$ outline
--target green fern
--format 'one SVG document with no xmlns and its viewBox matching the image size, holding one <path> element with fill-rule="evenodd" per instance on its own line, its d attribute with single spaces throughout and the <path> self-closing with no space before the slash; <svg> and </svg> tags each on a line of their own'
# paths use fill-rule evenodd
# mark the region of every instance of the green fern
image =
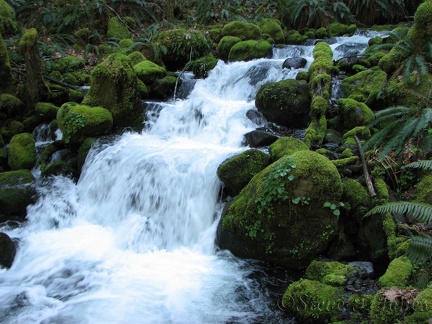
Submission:
<svg viewBox="0 0 432 324">
<path fill-rule="evenodd" d="M 414 219 L 420 222 L 428 223 L 432 223 L 432 205 L 423 203 L 413 202 L 400 201 L 398 202 L 392 202 L 382 205 L 376 206 L 363 216 L 366 217 L 376 214 L 384 214 L 388 213 L 397 214 L 408 214 Z"/>
<path fill-rule="evenodd" d="M 382 159 L 393 150 L 397 156 L 406 145 L 410 139 L 418 139 L 418 144 L 426 150 L 429 149 L 427 140 L 430 135 L 428 131 L 432 124 L 432 108 L 410 108 L 401 106 L 399 107 L 392 107 L 379 111 L 375 115 L 375 120 L 368 125 L 368 129 L 377 126 L 382 126 L 382 128 L 366 141 L 363 147 L 364 151 L 374 148 L 381 148 L 379 158 Z"/>
<path fill-rule="evenodd" d="M 420 236 L 412 236 L 408 250 L 407 255 L 412 262 L 417 263 L 421 263 L 425 262 L 430 259 L 432 252 L 432 236 L 428 235 L 424 235 Z"/>
<path fill-rule="evenodd" d="M 425 170 L 432 170 L 432 160 L 420 160 L 413 162 L 402 167 L 403 168 L 419 168 Z"/>
</svg>

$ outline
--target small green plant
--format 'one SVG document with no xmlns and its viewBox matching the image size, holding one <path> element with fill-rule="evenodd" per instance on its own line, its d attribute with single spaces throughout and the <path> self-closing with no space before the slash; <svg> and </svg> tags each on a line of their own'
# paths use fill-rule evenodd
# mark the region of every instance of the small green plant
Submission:
<svg viewBox="0 0 432 324">
<path fill-rule="evenodd" d="M 263 182 L 263 190 L 261 194 L 255 201 L 258 206 L 258 214 L 262 215 L 270 203 L 280 200 L 285 201 L 289 198 L 287 192 L 285 188 L 285 180 L 294 181 L 294 176 L 290 172 L 297 167 L 291 158 L 288 158 L 277 164 L 277 168 L 274 167 L 269 173 Z M 300 199 L 296 202 L 298 203 L 301 201 L 301 197 L 297 197 Z M 272 213 L 269 213 L 268 216 L 272 216 Z"/>
<path fill-rule="evenodd" d="M 329 208 L 335 216 L 339 216 L 340 214 L 340 208 L 345 206 L 344 205 L 342 202 L 337 203 L 333 203 L 326 201 L 323 204 L 323 205 L 325 208 Z"/>
<path fill-rule="evenodd" d="M 71 138 L 77 131 L 85 126 L 85 117 L 75 112 L 69 112 L 65 118 L 64 123 L 66 127 L 66 134 L 64 134 L 64 139 L 65 143 L 69 143 L 71 139 Z"/>
</svg>

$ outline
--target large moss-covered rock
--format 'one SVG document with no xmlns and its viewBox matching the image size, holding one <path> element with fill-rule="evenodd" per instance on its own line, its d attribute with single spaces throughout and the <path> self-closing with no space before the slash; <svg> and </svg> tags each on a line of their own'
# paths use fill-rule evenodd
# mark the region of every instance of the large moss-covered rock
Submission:
<svg viewBox="0 0 432 324">
<path fill-rule="evenodd" d="M 104 107 L 111 111 L 113 118 L 114 127 L 120 128 L 127 127 L 133 127 L 141 130 L 144 117 L 138 86 L 138 79 L 128 57 L 122 54 L 112 54 L 103 62 L 93 69 L 91 79 L 91 88 L 82 103 L 92 107 Z"/>
<path fill-rule="evenodd" d="M 272 45 L 266 41 L 262 40 L 258 41 L 254 40 L 243 41 L 239 42 L 232 46 L 229 53 L 228 58 L 229 62 L 243 61 L 247 61 L 255 59 L 262 58 L 270 57 L 272 54 Z"/>
<path fill-rule="evenodd" d="M 126 25 L 116 17 L 112 17 L 109 21 L 108 23 L 107 32 L 107 36 L 110 38 L 115 38 L 121 40 L 130 38 L 130 32 Z"/>
<path fill-rule="evenodd" d="M 0 267 L 10 268 L 12 265 L 16 252 L 16 247 L 14 242 L 6 233 L 0 232 Z"/>
<path fill-rule="evenodd" d="M 377 101 L 378 94 L 382 91 L 383 87 L 387 80 L 387 74 L 383 71 L 378 69 L 376 70 L 372 69 L 370 70 L 362 71 L 352 76 L 345 78 L 342 82 L 342 89 L 346 96 L 350 98 L 354 99 L 360 102 L 363 102 L 370 107 L 374 107 Z"/>
<path fill-rule="evenodd" d="M 417 324 L 421 323 L 425 324 L 429 324 L 432 318 L 432 286 L 430 286 L 418 293 L 418 294 L 414 299 L 413 306 L 414 312 L 410 315 L 405 317 L 403 323 L 408 324 Z"/>
<path fill-rule="evenodd" d="M 218 243 L 220 247 L 230 249 L 236 256 L 259 259 L 296 269 L 307 266 L 310 262 L 326 249 L 330 241 L 336 233 L 338 225 L 338 218 L 331 209 L 323 206 L 327 203 L 338 205 L 342 192 L 342 188 L 340 176 L 334 165 L 325 157 L 315 152 L 304 150 L 282 158 L 272 164 L 256 175 L 225 210 L 222 219 L 218 232 Z"/>
<path fill-rule="evenodd" d="M 217 48 L 219 56 L 222 60 L 227 61 L 229 56 L 229 53 L 232 47 L 236 44 L 242 41 L 241 38 L 233 36 L 224 36 L 220 41 Z"/>
<path fill-rule="evenodd" d="M 163 78 L 159 79 L 157 79 L 150 89 L 150 97 L 154 99 L 166 100 L 172 98 L 173 98 L 176 87 L 177 81 L 177 77 L 172 75 L 168 75 Z"/>
<path fill-rule="evenodd" d="M 281 81 L 265 83 L 258 91 L 255 100 L 256 107 L 262 112 L 268 122 L 273 122 L 279 125 L 296 128 L 304 128 L 310 121 L 309 115 L 311 100 L 308 83 L 303 80 L 297 80 L 290 79 Z"/>
<path fill-rule="evenodd" d="M 41 121 L 46 122 L 50 122 L 56 118 L 59 107 L 58 107 L 51 103 L 47 102 L 38 102 L 35 107 L 35 111 Z"/>
<path fill-rule="evenodd" d="M 191 67 L 194 74 L 195 78 L 206 78 L 208 75 L 209 71 L 210 71 L 217 65 L 218 61 L 218 59 L 211 54 L 209 55 L 208 55 L 193 61 L 191 64 Z"/>
<path fill-rule="evenodd" d="M 13 136 L 9 144 L 8 165 L 13 170 L 27 169 L 31 169 L 35 165 L 36 161 L 36 156 L 35 141 L 30 133 L 22 133 Z"/>
<path fill-rule="evenodd" d="M 413 266 L 410 260 L 406 257 L 399 257 L 393 260 L 392 260 L 387 269 L 385 273 L 378 279 L 378 283 L 380 287 L 384 288 L 397 287 L 402 288 L 406 286 L 413 270 Z"/>
<path fill-rule="evenodd" d="M 387 85 L 385 89 L 385 93 L 386 105 L 391 106 L 422 107 L 420 106 L 429 107 L 429 97 L 430 85 L 432 81 L 432 74 L 428 74 L 426 75 L 420 75 L 422 76 L 413 75 L 405 82 L 396 78 L 390 80 Z M 417 82 L 417 77 L 419 77 L 420 83 Z"/>
<path fill-rule="evenodd" d="M 383 288 L 375 294 L 371 302 L 370 311 L 370 318 L 374 324 L 381 324 L 396 323 L 402 321 L 405 316 L 413 312 L 414 301 L 417 294 L 417 290 L 413 290 L 397 288 Z"/>
<path fill-rule="evenodd" d="M 296 138 L 290 137 L 281 137 L 269 146 L 269 151 L 273 161 L 275 161 L 283 157 L 283 156 L 290 155 L 298 151 L 305 150 L 309 149 L 307 145 L 302 141 Z"/>
<path fill-rule="evenodd" d="M 58 128 L 62 131 L 65 142 L 74 144 L 82 142 L 86 137 L 99 136 L 107 133 L 112 129 L 113 123 L 113 117 L 111 113 L 108 109 L 101 107 L 92 107 L 75 103 L 65 103 L 60 108 L 57 113 Z"/>
<path fill-rule="evenodd" d="M 57 60 L 54 61 L 52 66 L 52 70 L 57 71 L 61 73 L 73 72 L 83 68 L 85 65 L 85 61 L 82 59 L 78 57 L 70 55 L 67 56 L 63 57 L 62 57 Z"/>
<path fill-rule="evenodd" d="M 245 187 L 252 178 L 254 176 L 270 164 L 270 158 L 268 154 L 256 149 L 249 149 L 229 159 L 221 164 L 217 170 L 217 175 L 224 185 L 224 191 L 231 196 L 237 196 L 241 190 Z"/>
<path fill-rule="evenodd" d="M 164 77 L 168 74 L 165 68 L 156 64 L 156 63 L 147 60 L 139 63 L 133 66 L 133 68 L 136 73 L 138 77 L 144 84 L 149 85 L 153 84 L 156 80 Z"/>
<path fill-rule="evenodd" d="M 225 25 L 222 30 L 222 36 L 233 36 L 238 37 L 242 40 L 258 40 L 261 35 L 261 31 L 259 27 L 253 23 L 249 23 L 241 21 L 232 21 Z"/>
<path fill-rule="evenodd" d="M 292 314 L 303 323 L 333 323 L 341 318 L 341 312 L 344 302 L 343 290 L 339 287 L 335 287 L 318 282 L 320 281 L 305 279 L 301 279 L 290 284 L 286 290 L 282 298 L 282 306 L 291 314 Z"/>
<path fill-rule="evenodd" d="M 347 25 L 340 23 L 330 23 L 326 28 L 327 32 L 329 37 L 333 37 L 342 36 L 348 33 L 349 32 L 349 28 Z"/>
<path fill-rule="evenodd" d="M 25 106 L 23 102 L 19 99 L 13 95 L 8 93 L 2 93 L 4 94 L 0 94 L 0 113 L 4 115 L 2 116 L 6 119 L 7 118 L 15 117 L 23 113 L 25 108 Z"/>
<path fill-rule="evenodd" d="M 424 177 L 423 177 L 417 185 L 416 188 L 416 201 L 424 203 L 431 204 L 432 206 L 432 175 L 428 175 Z"/>
<path fill-rule="evenodd" d="M 418 48 L 422 48 L 432 36 L 432 2 L 428 0 L 419 5 L 414 15 L 414 23 L 410 30 L 409 29 L 408 35 L 413 41 Z"/>
<path fill-rule="evenodd" d="M 26 207 L 30 204 L 34 203 L 36 192 L 34 183 L 35 179 L 29 170 L 25 169 L 26 170 L 9 171 L 0 173 L 0 221 L 4 221 L 12 217 L 24 218 L 26 214 Z"/>
<path fill-rule="evenodd" d="M 199 58 L 209 53 L 211 45 L 210 41 L 202 31 L 195 29 L 189 29 L 179 28 L 177 29 L 168 30 L 160 32 L 157 37 L 157 42 L 166 48 L 166 53 L 162 53 L 162 59 L 168 70 L 172 71 L 181 70 L 185 64 L 192 60 Z"/>
<path fill-rule="evenodd" d="M 264 18 L 259 21 L 258 25 L 260 28 L 262 33 L 268 34 L 277 44 L 281 44 L 285 43 L 285 37 L 281 26 L 281 22 L 276 19 Z"/>
<path fill-rule="evenodd" d="M 338 102 L 338 108 L 341 124 L 341 128 L 344 130 L 350 130 L 356 127 L 361 126 L 365 126 L 374 120 L 374 114 L 370 108 L 365 104 L 354 99 L 348 98 L 341 98 Z"/>
</svg>

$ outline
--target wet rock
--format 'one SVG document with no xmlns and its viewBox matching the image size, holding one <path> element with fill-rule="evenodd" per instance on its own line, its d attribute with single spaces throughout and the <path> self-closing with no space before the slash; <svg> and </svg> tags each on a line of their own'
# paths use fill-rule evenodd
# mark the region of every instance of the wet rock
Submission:
<svg viewBox="0 0 432 324">
<path fill-rule="evenodd" d="M 1 267 L 10 268 L 12 265 L 16 252 L 16 247 L 14 241 L 6 234 L 2 232 L 0 234 L 0 265 Z"/>
<path fill-rule="evenodd" d="M 283 62 L 283 66 L 281 67 L 289 69 L 291 68 L 298 69 L 306 67 L 307 61 L 305 58 L 299 57 L 291 57 L 293 58 L 288 58 Z"/>
<path fill-rule="evenodd" d="M 275 142 L 278 138 L 277 136 L 267 131 L 263 130 L 255 130 L 245 134 L 244 137 L 247 145 L 254 148 L 259 147 L 266 146 L 270 145 Z"/>
</svg>

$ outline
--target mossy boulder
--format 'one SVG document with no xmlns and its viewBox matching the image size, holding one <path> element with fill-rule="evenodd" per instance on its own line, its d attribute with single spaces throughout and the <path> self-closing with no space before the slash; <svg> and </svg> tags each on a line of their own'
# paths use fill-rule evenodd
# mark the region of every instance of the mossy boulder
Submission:
<svg viewBox="0 0 432 324">
<path fill-rule="evenodd" d="M 298 151 L 305 150 L 309 149 L 307 145 L 302 141 L 296 138 L 290 137 L 281 137 L 269 146 L 269 151 L 273 161 L 276 161 L 284 156 L 293 154 Z"/>
<path fill-rule="evenodd" d="M 309 68 L 308 72 L 311 80 L 317 75 L 322 74 L 330 74 L 334 71 L 333 56 L 333 52 L 331 48 L 327 43 L 323 42 L 318 42 L 315 46 L 313 50 L 313 56 L 314 60 Z"/>
<path fill-rule="evenodd" d="M 16 217 L 23 219 L 26 215 L 26 209 L 28 205 L 34 203 L 36 195 L 35 184 L 35 180 L 32 174 L 29 170 L 25 169 L 23 170 L 9 171 L 0 173 L 0 221 L 4 221 L 11 218 Z"/>
<path fill-rule="evenodd" d="M 8 93 L 3 93 L 1 94 L 0 95 L 0 114 L 2 114 L 4 119 L 18 116 L 24 113 L 25 109 L 25 106 L 23 102 L 19 99 L 13 95 Z"/>
<path fill-rule="evenodd" d="M 348 98 L 341 98 L 338 102 L 338 110 L 340 118 L 341 124 L 342 129 L 346 130 L 350 130 L 356 127 L 361 126 L 365 126 L 374 120 L 374 114 L 370 108 L 365 104 L 354 99 Z"/>
<path fill-rule="evenodd" d="M 300 33 L 300 32 L 294 30 L 290 30 L 285 37 L 286 39 L 286 43 L 288 44 L 292 44 L 299 45 L 304 43 L 308 38 L 308 36 Z"/>
<path fill-rule="evenodd" d="M 101 107 L 92 107 L 75 103 L 65 103 L 60 108 L 57 113 L 58 128 L 62 131 L 64 142 L 74 144 L 82 142 L 86 137 L 99 136 L 107 133 L 113 128 L 113 118 L 112 114 L 108 109 Z"/>
<path fill-rule="evenodd" d="M 411 262 L 407 257 L 403 256 L 404 257 L 398 257 L 391 261 L 385 273 L 378 279 L 378 283 L 381 288 L 385 288 L 396 287 L 402 288 L 406 286 L 413 270 L 413 266 Z"/>
<path fill-rule="evenodd" d="M 263 18 L 258 23 L 258 27 L 260 27 L 262 33 L 268 34 L 277 44 L 281 44 L 285 43 L 285 37 L 281 26 L 281 22 L 277 19 Z"/>
<path fill-rule="evenodd" d="M 305 274 L 305 279 L 315 280 L 327 285 L 336 286 L 344 286 L 347 284 L 348 280 L 355 277 L 356 273 L 359 269 L 351 265 L 335 261 L 322 261 L 314 260 L 307 268 Z"/>
<path fill-rule="evenodd" d="M 237 196 L 240 192 L 249 182 L 252 178 L 270 164 L 270 156 L 262 151 L 255 149 L 249 149 L 223 162 L 217 169 L 217 175 L 224 185 L 224 191 L 231 196 Z"/>
<path fill-rule="evenodd" d="M 262 112 L 268 122 L 273 122 L 279 125 L 296 128 L 304 128 L 309 123 L 310 119 L 309 115 L 311 100 L 308 83 L 303 80 L 297 80 L 290 79 L 281 81 L 265 83 L 258 91 L 255 100 L 256 107 Z"/>
<path fill-rule="evenodd" d="M 259 27 L 255 24 L 241 21 L 233 21 L 228 23 L 223 27 L 222 32 L 222 36 L 234 36 L 239 38 L 242 40 L 256 40 L 260 39 L 261 31 Z"/>
<path fill-rule="evenodd" d="M 27 169 L 31 169 L 35 165 L 36 161 L 36 156 L 35 141 L 30 133 L 22 133 L 13 136 L 9 144 L 8 165 L 13 170 Z"/>
<path fill-rule="evenodd" d="M 340 176 L 333 164 L 325 157 L 315 152 L 304 150 L 282 158 L 275 162 L 253 177 L 248 184 L 224 211 L 221 224 L 218 230 L 218 243 L 221 248 L 226 248 L 239 257 L 254 258 L 296 269 L 306 266 L 321 253 L 325 251 L 330 241 L 337 231 L 338 219 L 329 208 L 324 207 L 324 202 L 338 203 L 341 197 L 342 189 Z"/>
<path fill-rule="evenodd" d="M 175 76 L 169 75 L 155 81 L 151 87 L 150 93 L 149 94 L 151 98 L 155 99 L 166 100 L 170 98 L 173 98 L 176 85 L 177 81 L 177 77 Z"/>
<path fill-rule="evenodd" d="M 432 11 L 432 1 L 425 1 L 419 5 L 414 15 L 414 23 L 407 35 L 412 39 L 415 44 L 417 48 L 422 48 L 426 43 L 432 36 L 432 17 L 431 19 Z"/>
<path fill-rule="evenodd" d="M 352 76 L 345 78 L 342 82 L 342 89 L 345 95 L 348 97 L 364 103 L 373 109 L 377 103 L 379 94 L 383 89 L 384 85 L 387 80 L 387 75 L 384 71 L 377 69 L 372 69 L 370 70 L 362 71 Z"/>
<path fill-rule="evenodd" d="M 125 24 L 116 17 L 112 17 L 108 22 L 107 30 L 107 34 L 108 38 L 115 38 L 121 40 L 130 38 L 131 35 L 129 30 Z"/>
<path fill-rule="evenodd" d="M 142 128 L 144 117 L 138 86 L 138 78 L 130 62 L 130 59 L 125 55 L 119 53 L 110 55 L 106 60 L 93 69 L 91 77 L 91 87 L 84 99 L 82 104 L 93 107 L 103 107 L 111 111 L 113 119 L 114 127 L 118 128 L 129 127 L 140 129 Z"/>
<path fill-rule="evenodd" d="M 52 70 L 57 71 L 61 73 L 73 72 L 81 69 L 85 66 L 85 62 L 84 60 L 80 58 L 75 56 L 70 55 L 60 58 L 53 62 Z"/>
<path fill-rule="evenodd" d="M 418 324 L 420 323 L 429 324 L 432 317 L 432 286 L 431 286 L 419 292 L 417 296 L 414 299 L 413 306 L 414 312 L 410 315 L 405 317 L 403 323 L 408 324 Z"/>
<path fill-rule="evenodd" d="M 206 78 L 208 75 L 209 71 L 210 71 L 217 65 L 218 61 L 218 59 L 211 54 L 208 55 L 193 61 L 191 64 L 191 68 L 193 73 L 194 73 L 195 78 Z"/>
<path fill-rule="evenodd" d="M 10 268 L 12 265 L 16 252 L 16 247 L 15 243 L 6 233 L 0 232 L 0 267 Z"/>
<path fill-rule="evenodd" d="M 373 323 L 380 324 L 396 323 L 402 321 L 405 316 L 413 312 L 413 304 L 418 291 L 414 290 L 397 288 L 383 288 L 376 293 L 371 301 L 370 312 L 370 318 Z"/>
<path fill-rule="evenodd" d="M 179 28 L 177 29 L 167 30 L 159 33 L 156 40 L 158 44 L 166 48 L 166 52 L 162 54 L 162 59 L 167 69 L 171 71 L 181 70 L 190 60 L 194 60 L 208 54 L 211 47 L 211 43 L 209 39 L 202 31 L 195 29 L 189 29 Z"/>
<path fill-rule="evenodd" d="M 344 223 L 345 230 L 350 234 L 354 234 L 357 233 L 359 226 L 362 221 L 364 214 L 370 210 L 372 206 L 372 202 L 369 194 L 367 190 L 361 183 L 354 179 L 348 178 L 343 181 L 343 192 L 342 201 L 344 202 L 347 213 L 346 221 Z"/>
<path fill-rule="evenodd" d="M 429 96 L 427 95 L 430 90 L 430 86 L 432 82 L 432 75 L 430 74 L 419 76 L 420 83 L 417 82 L 417 76 L 413 75 L 405 82 L 396 78 L 389 81 L 385 89 L 385 93 L 386 105 L 391 106 L 422 107 L 420 106 L 429 107 Z"/>
<path fill-rule="evenodd" d="M 305 279 L 301 279 L 290 284 L 286 290 L 282 298 L 282 305 L 289 313 L 294 315 L 299 320 L 303 323 L 333 323 L 341 318 L 341 313 L 344 303 L 344 296 L 343 291 L 340 287 L 335 287 L 318 282 L 320 281 Z"/>
<path fill-rule="evenodd" d="M 133 66 L 134 72 L 135 70 L 137 77 L 147 85 L 151 85 L 158 79 L 164 78 L 167 74 L 167 72 L 165 68 L 154 63 L 150 61 L 146 60 L 139 63 Z"/>
<path fill-rule="evenodd" d="M 247 61 L 260 58 L 264 58 L 271 57 L 272 53 L 272 45 L 266 41 L 262 40 L 258 41 L 254 40 L 243 41 L 239 42 L 232 46 L 229 53 L 228 57 L 228 61 L 232 62 L 241 61 Z"/>
<path fill-rule="evenodd" d="M 326 27 L 327 33 L 329 37 L 333 37 L 342 36 L 348 33 L 349 31 L 349 29 L 347 25 L 340 23 L 331 23 Z"/>
<path fill-rule="evenodd" d="M 220 41 L 218 44 L 217 48 L 219 56 L 222 60 L 227 61 L 229 56 L 229 53 L 232 47 L 236 44 L 242 41 L 241 38 L 233 36 L 224 36 Z"/>
<path fill-rule="evenodd" d="M 35 111 L 38 116 L 40 121 L 45 122 L 50 122 L 56 118 L 59 107 L 51 103 L 47 102 L 38 102 L 35 107 Z"/>
</svg>

